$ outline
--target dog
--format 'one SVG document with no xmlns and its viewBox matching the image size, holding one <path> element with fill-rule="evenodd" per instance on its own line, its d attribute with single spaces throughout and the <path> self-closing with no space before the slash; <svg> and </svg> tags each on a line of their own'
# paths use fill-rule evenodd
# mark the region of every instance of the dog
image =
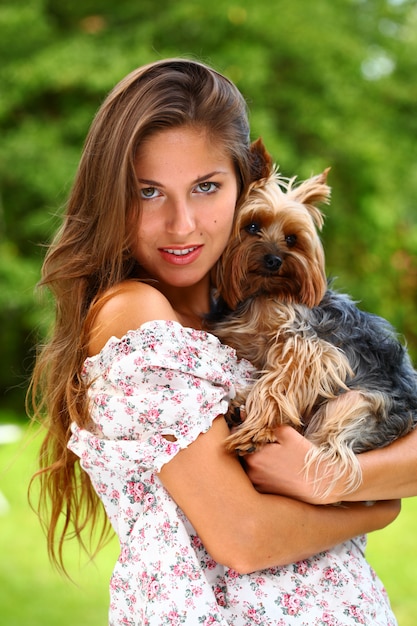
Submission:
<svg viewBox="0 0 417 626">
<path fill-rule="evenodd" d="M 320 477 L 334 476 L 323 495 L 330 492 L 338 479 L 345 479 L 346 493 L 355 490 L 361 481 L 361 470 L 355 454 L 386 445 L 411 431 L 417 423 L 417 376 L 406 349 L 390 324 L 379 316 L 360 310 L 350 297 L 333 289 L 326 275 L 324 250 L 320 238 L 324 217 L 317 205 L 330 202 L 330 188 L 327 184 L 328 170 L 299 184 L 280 176 L 262 142 L 251 144 L 254 157 L 261 165 L 262 179 L 253 182 L 237 211 L 231 237 L 218 263 L 214 279 L 216 305 L 208 321 L 208 327 L 222 342 L 234 348 L 238 356 L 251 362 L 257 373 L 249 388 L 240 390 L 230 410 L 231 422 L 236 424 L 235 409 L 245 405 L 246 419 L 236 427 L 226 441 L 227 450 L 243 455 L 253 452 L 264 444 L 276 441 L 275 428 L 281 424 L 290 424 L 315 444 L 306 459 L 306 473 L 315 467 L 316 490 L 320 491 Z"/>
</svg>

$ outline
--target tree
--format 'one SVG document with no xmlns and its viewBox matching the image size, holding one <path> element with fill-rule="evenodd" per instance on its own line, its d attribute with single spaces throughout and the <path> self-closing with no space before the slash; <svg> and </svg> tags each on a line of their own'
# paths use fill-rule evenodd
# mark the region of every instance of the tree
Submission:
<svg viewBox="0 0 417 626">
<path fill-rule="evenodd" d="M 348 291 L 366 307 L 390 319 L 407 337 L 411 352 L 417 359 L 417 272 L 416 151 L 415 78 L 417 61 L 416 8 L 415 0 L 317 0 L 310 2 L 223 0 L 210 4 L 201 0 L 159 0 L 157 8 L 152 0 L 110 2 L 105 0 L 2 0 L 0 11 L 1 94 L 0 99 L 0 189 L 1 199 L 0 338 L 3 354 L 0 382 L 5 407 L 21 408 L 35 342 L 46 333 L 51 305 L 40 306 L 32 293 L 38 279 L 43 250 L 57 226 L 89 124 L 104 95 L 124 75 L 137 66 L 160 57 L 188 55 L 207 61 L 231 77 L 244 93 L 251 108 L 252 137 L 262 136 L 284 175 L 304 178 L 331 165 L 330 182 L 334 190 L 324 236 L 329 273 L 340 277 L 335 286 Z"/>
</svg>

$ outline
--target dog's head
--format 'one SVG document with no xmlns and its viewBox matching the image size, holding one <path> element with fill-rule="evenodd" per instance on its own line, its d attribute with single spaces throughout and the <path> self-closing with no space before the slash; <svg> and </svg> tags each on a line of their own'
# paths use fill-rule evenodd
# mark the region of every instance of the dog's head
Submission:
<svg viewBox="0 0 417 626">
<path fill-rule="evenodd" d="M 321 301 L 327 286 L 324 253 L 319 234 L 323 224 L 323 215 L 316 205 L 321 202 L 329 202 L 330 189 L 326 182 L 328 170 L 295 186 L 294 179 L 287 180 L 280 177 L 259 139 L 253 146 L 257 161 L 264 160 L 263 178 L 252 183 L 244 199 L 237 210 L 233 230 L 228 244 L 218 263 L 215 281 L 217 290 L 216 295 L 222 298 L 230 309 L 234 310 L 239 303 L 258 295 L 274 295 L 284 302 L 299 303 L 312 307 Z"/>
</svg>

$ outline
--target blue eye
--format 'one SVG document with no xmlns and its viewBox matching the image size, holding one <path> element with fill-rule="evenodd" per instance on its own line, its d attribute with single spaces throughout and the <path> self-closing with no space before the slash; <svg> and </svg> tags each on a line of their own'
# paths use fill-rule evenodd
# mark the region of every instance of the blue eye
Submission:
<svg viewBox="0 0 417 626">
<path fill-rule="evenodd" d="M 261 230 L 261 226 L 260 224 L 255 222 L 252 222 L 247 225 L 246 225 L 244 229 L 250 234 L 258 234 Z"/>
<path fill-rule="evenodd" d="M 197 193 L 202 193 L 207 194 L 215 192 L 220 186 L 218 183 L 212 182 L 206 181 L 208 182 L 203 182 L 198 184 L 196 187 Z"/>
<path fill-rule="evenodd" d="M 154 187 L 145 187 L 147 188 L 142 188 L 140 191 L 141 197 L 145 199 L 150 199 L 156 197 L 158 194 L 157 189 Z"/>
</svg>

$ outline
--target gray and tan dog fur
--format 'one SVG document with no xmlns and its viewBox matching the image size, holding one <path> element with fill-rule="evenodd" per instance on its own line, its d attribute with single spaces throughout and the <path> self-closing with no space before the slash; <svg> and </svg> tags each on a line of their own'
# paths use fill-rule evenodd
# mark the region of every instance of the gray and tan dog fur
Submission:
<svg viewBox="0 0 417 626">
<path fill-rule="evenodd" d="M 329 288 L 325 268 L 325 259 L 319 233 L 323 225 L 323 215 L 317 205 L 329 202 L 330 189 L 326 182 L 328 170 L 299 184 L 280 177 L 259 139 L 252 148 L 257 160 L 262 162 L 263 174 L 261 179 L 253 183 L 238 211 L 230 240 L 219 262 L 215 278 L 217 309 L 209 323 L 210 330 L 225 343 L 236 349 L 238 356 L 249 360 L 259 373 L 251 386 L 238 394 L 236 405 L 245 404 L 247 417 L 228 438 L 227 446 L 230 451 L 246 454 L 275 439 L 274 429 L 280 424 L 291 424 L 316 445 L 306 460 L 306 472 L 315 465 L 317 478 L 326 466 L 333 474 L 334 481 L 328 487 L 328 492 L 340 477 L 346 478 L 347 491 L 354 490 L 362 478 L 356 453 L 384 446 L 409 432 L 417 423 L 417 376 L 405 349 L 392 326 L 382 318 L 359 309 L 350 297 Z"/>
</svg>

